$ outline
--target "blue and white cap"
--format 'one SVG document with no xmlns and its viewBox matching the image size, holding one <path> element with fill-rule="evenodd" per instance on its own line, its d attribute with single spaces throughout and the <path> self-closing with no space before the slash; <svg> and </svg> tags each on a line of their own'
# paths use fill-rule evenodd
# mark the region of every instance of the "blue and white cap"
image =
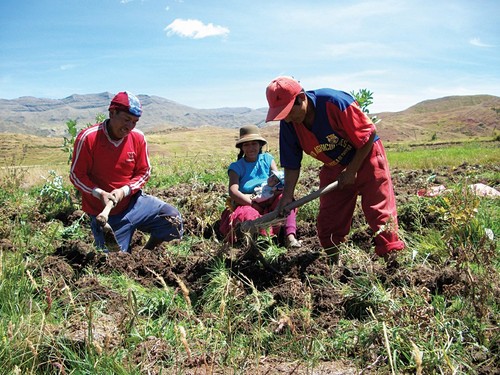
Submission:
<svg viewBox="0 0 500 375">
<path fill-rule="evenodd" d="M 138 98 L 134 95 L 127 91 L 117 93 L 110 103 L 109 110 L 117 110 L 126 111 L 135 116 L 140 117 L 142 114 L 142 106 Z"/>
</svg>

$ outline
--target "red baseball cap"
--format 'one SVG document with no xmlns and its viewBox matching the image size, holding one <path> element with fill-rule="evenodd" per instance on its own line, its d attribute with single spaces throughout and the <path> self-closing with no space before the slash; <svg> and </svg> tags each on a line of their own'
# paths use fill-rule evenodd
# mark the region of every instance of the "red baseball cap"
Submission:
<svg viewBox="0 0 500 375">
<path fill-rule="evenodd" d="M 269 106 L 269 108 L 265 122 L 281 120 L 287 116 L 293 105 L 296 97 L 302 90 L 300 83 L 291 77 L 280 76 L 271 81 L 266 90 L 266 95 Z"/>
<path fill-rule="evenodd" d="M 126 111 L 135 116 L 140 117 L 142 113 L 142 106 L 138 98 L 134 95 L 127 91 L 122 92 L 118 92 L 112 100 L 109 107 L 109 111 L 114 110 Z"/>
</svg>

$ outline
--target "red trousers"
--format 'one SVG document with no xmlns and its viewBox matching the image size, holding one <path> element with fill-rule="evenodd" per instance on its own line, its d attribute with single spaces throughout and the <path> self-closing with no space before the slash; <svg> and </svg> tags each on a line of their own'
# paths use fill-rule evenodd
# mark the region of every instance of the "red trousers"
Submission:
<svg viewBox="0 0 500 375">
<path fill-rule="evenodd" d="M 219 229 L 221 234 L 231 243 L 233 243 L 238 240 L 236 237 L 234 230 L 239 223 L 250 220 L 254 220 L 261 217 L 263 215 L 273 211 L 277 206 L 281 198 L 281 194 L 275 198 L 271 205 L 267 206 L 262 214 L 261 214 L 255 209 L 250 206 L 238 206 L 232 211 L 227 208 L 223 211 L 221 218 Z M 295 209 L 290 212 L 285 221 L 284 226 L 286 236 L 290 234 L 296 234 L 296 214 L 297 210 Z M 269 232 L 264 229 L 259 232 L 263 235 L 269 234 L 270 235 L 278 235 L 281 228 L 282 224 L 269 227 Z"/>
<path fill-rule="evenodd" d="M 320 197 L 320 206 L 317 221 L 317 229 L 320 242 L 323 248 L 327 249 L 345 241 L 351 227 L 352 219 L 357 200 L 357 195 L 361 195 L 361 205 L 368 224 L 375 233 L 379 233 L 374 237 L 376 255 L 383 255 L 389 252 L 403 249 L 405 245 L 399 238 L 397 233 L 398 227 L 396 206 L 391 177 L 385 152 L 380 140 L 373 144 L 371 152 L 365 159 L 356 176 L 355 184 L 339 190 L 335 190 Z M 320 172 L 320 187 L 325 186 L 336 180 L 343 168 L 337 167 L 331 167 L 323 166 Z"/>
</svg>

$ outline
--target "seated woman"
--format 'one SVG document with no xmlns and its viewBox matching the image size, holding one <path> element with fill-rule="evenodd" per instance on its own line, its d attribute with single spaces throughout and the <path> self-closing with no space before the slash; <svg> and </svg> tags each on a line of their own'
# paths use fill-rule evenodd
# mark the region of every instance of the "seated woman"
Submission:
<svg viewBox="0 0 500 375">
<path fill-rule="evenodd" d="M 274 171 L 279 172 L 276 163 L 271 153 L 262 153 L 262 147 L 268 143 L 260 134 L 258 127 L 253 124 L 240 128 L 240 136 L 236 143 L 236 147 L 240 149 L 237 161 L 230 164 L 228 169 L 229 183 L 229 194 L 231 202 L 230 207 L 226 208 L 222 214 L 219 230 L 226 240 L 232 242 L 237 241 L 235 229 L 239 223 L 250 220 L 254 220 L 267 213 L 271 212 L 276 208 L 281 197 L 281 190 L 276 190 L 275 197 L 259 202 L 258 195 L 254 194 L 256 188 L 265 183 Z M 302 246 L 296 238 L 296 210 L 292 210 L 286 219 L 284 227 L 287 248 Z M 278 235 L 282 225 L 270 227 L 269 235 Z"/>
</svg>

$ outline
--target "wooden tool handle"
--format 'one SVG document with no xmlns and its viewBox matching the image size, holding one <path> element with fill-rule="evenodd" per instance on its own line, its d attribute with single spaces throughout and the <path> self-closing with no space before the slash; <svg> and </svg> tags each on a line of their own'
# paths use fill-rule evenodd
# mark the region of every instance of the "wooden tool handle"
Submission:
<svg viewBox="0 0 500 375">
<path fill-rule="evenodd" d="M 115 202 L 109 199 L 105 207 L 101 213 L 97 215 L 96 220 L 98 224 L 103 228 L 106 224 L 108 220 L 109 216 L 109 214 L 112 208 L 115 207 Z"/>
<path fill-rule="evenodd" d="M 299 207 L 331 191 L 336 189 L 338 186 L 338 181 L 335 181 L 330 184 L 323 187 L 297 200 L 291 202 L 284 207 L 285 210 L 288 211 Z"/>
<path fill-rule="evenodd" d="M 331 191 L 336 189 L 338 186 L 338 180 L 333 182 L 297 200 L 293 201 L 286 205 L 285 204 L 284 210 L 288 212 L 305 204 Z M 277 209 L 273 211 L 258 218 L 254 220 L 245 221 L 241 223 L 241 230 L 246 232 L 249 231 L 253 231 L 256 227 L 272 221 L 279 217 L 279 213 Z"/>
</svg>

